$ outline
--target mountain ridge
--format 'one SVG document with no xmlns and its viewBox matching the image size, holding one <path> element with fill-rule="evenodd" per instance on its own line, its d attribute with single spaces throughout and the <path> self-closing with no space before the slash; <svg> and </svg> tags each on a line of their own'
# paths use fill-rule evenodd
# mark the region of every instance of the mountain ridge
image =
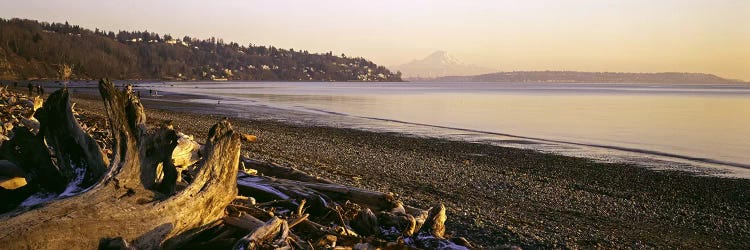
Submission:
<svg viewBox="0 0 750 250">
<path fill-rule="evenodd" d="M 495 71 L 491 69 L 464 63 L 457 58 L 442 50 L 438 50 L 421 59 L 416 59 L 404 64 L 390 67 L 403 73 L 403 77 L 425 77 L 429 78 L 436 77 L 440 77 L 450 75 L 469 75 L 487 73 Z"/>
<path fill-rule="evenodd" d="M 639 73 L 623 72 L 593 72 L 571 71 L 509 71 L 467 76 L 448 76 L 432 78 L 412 79 L 415 80 L 437 82 L 531 82 L 538 83 L 542 82 L 579 83 L 657 83 L 680 84 L 736 84 L 749 83 L 742 80 L 727 79 L 712 74 L 702 73 L 676 72 Z"/>
</svg>

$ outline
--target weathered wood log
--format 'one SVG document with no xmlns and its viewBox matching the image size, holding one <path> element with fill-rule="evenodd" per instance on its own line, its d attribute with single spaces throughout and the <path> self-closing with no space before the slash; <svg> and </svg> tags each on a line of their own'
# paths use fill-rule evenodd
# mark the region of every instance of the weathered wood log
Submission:
<svg viewBox="0 0 750 250">
<path fill-rule="evenodd" d="M 340 235 L 333 231 L 324 229 L 325 227 L 306 218 L 310 215 L 306 214 L 302 217 L 289 224 L 290 231 L 294 225 L 297 226 L 294 233 L 290 232 L 289 236 L 296 241 L 301 249 L 311 249 L 314 247 L 302 244 L 303 240 L 297 234 L 304 236 L 307 239 L 317 239 L 325 236 L 326 235 Z M 247 212 L 250 217 L 255 218 L 253 223 L 242 223 L 244 222 L 237 223 L 239 219 L 230 219 L 233 226 L 237 224 L 238 227 L 247 229 L 264 222 L 260 220 L 269 220 L 275 217 L 273 214 L 263 210 L 254 206 L 249 207 L 237 205 L 229 205 L 230 210 L 235 210 Z M 349 240 L 350 240 L 355 237 L 350 237 Z"/>
<path fill-rule="evenodd" d="M 222 219 L 224 223 L 233 227 L 241 229 L 246 231 L 251 232 L 260 227 L 266 224 L 259 219 L 251 215 L 247 214 L 242 214 L 237 217 L 231 215 Z M 305 242 L 305 241 L 295 234 L 291 232 L 291 229 L 295 226 L 307 220 L 308 214 L 305 214 L 288 223 L 289 232 L 288 235 L 292 242 L 295 249 L 312 249 L 300 243 Z M 261 217 L 266 218 L 273 218 L 275 217 L 265 214 L 261 214 Z M 221 235 L 216 238 L 222 237 Z M 251 208 L 250 206 L 245 208 Z"/>
<path fill-rule="evenodd" d="M 54 249 L 58 248 L 91 249 L 97 247 L 101 239 L 120 237 L 137 249 L 173 248 L 179 243 L 196 234 L 208 224 L 222 218 L 225 207 L 235 198 L 237 188 L 236 181 L 240 150 L 239 139 L 227 121 L 222 121 L 211 128 L 205 148 L 205 155 L 200 164 L 198 173 L 192 183 L 173 197 L 148 188 L 151 165 L 146 163 L 170 160 L 172 148 L 165 148 L 169 151 L 164 158 L 162 152 L 146 152 L 144 142 L 165 145 L 174 145 L 166 132 L 162 133 L 146 130 L 142 106 L 132 94 L 116 90 L 111 82 L 102 80 L 99 85 L 108 115 L 114 141 L 113 156 L 106 174 L 89 190 L 75 196 L 54 201 L 43 206 L 19 214 L 13 213 L 0 215 L 0 246 L 9 249 Z M 52 124 L 45 124 L 45 119 L 39 119 L 46 131 L 56 131 Z M 81 157 L 95 162 L 80 161 L 90 166 L 97 163 L 98 157 Z M 75 146 L 83 148 L 89 145 L 80 139 Z M 65 112 L 71 112 L 68 108 L 60 108 Z M 68 103 L 57 103 L 66 107 Z"/>
<path fill-rule="evenodd" d="M 238 183 L 240 189 L 246 188 L 252 190 L 256 190 L 256 193 L 260 193 L 275 194 L 276 198 L 269 198 L 268 200 L 295 198 L 293 194 L 299 194 L 308 201 L 313 209 L 316 206 L 314 197 L 306 197 L 300 194 L 324 194 L 321 197 L 341 202 L 348 200 L 365 207 L 369 208 L 374 211 L 390 211 L 395 208 L 402 207 L 401 202 L 396 199 L 393 195 L 375 191 L 366 190 L 358 188 L 335 184 L 321 183 L 312 183 L 282 179 L 271 178 L 262 176 L 256 176 L 246 175 L 240 177 Z"/>
<path fill-rule="evenodd" d="M 98 248 L 98 250 L 136 250 L 132 246 L 121 237 L 117 237 L 113 238 L 105 238 L 100 241 Z"/>
<path fill-rule="evenodd" d="M 280 219 L 278 217 L 274 217 L 263 225 L 257 228 L 237 242 L 234 249 L 255 249 L 266 243 L 276 248 L 289 246 L 287 240 L 289 233 L 289 228 L 286 220 Z"/>
<path fill-rule="evenodd" d="M 238 189 L 241 194 L 250 196 L 251 194 L 259 203 L 268 202 L 273 202 L 275 206 L 282 206 L 290 210 L 296 209 L 299 205 L 298 200 L 306 200 L 309 206 L 308 211 L 315 216 L 319 216 L 329 211 L 327 205 L 333 201 L 330 198 L 323 194 L 312 189 L 297 185 L 285 182 L 285 180 L 262 176 L 245 175 L 241 174 L 238 180 Z"/>
<path fill-rule="evenodd" d="M 426 232 L 438 238 L 443 238 L 445 233 L 445 226 L 444 224 L 447 218 L 446 214 L 446 210 L 445 206 L 441 203 L 431 208 L 427 217 L 421 229 L 422 232 Z"/>
<path fill-rule="evenodd" d="M 419 232 L 427 219 L 429 215 L 429 211 L 413 208 L 406 206 L 406 212 L 414 217 L 415 221 L 415 232 Z"/>
<path fill-rule="evenodd" d="M 223 218 L 224 223 L 232 226 L 250 231 L 252 231 L 264 225 L 264 222 L 252 216 L 247 214 L 242 215 L 238 217 L 227 216 Z"/>
<path fill-rule="evenodd" d="M 25 171 L 11 162 L 6 160 L 0 160 L 0 187 L 7 190 L 12 190 L 20 188 L 27 185 L 27 182 L 25 177 L 26 175 Z"/>
<path fill-rule="evenodd" d="M 57 159 L 57 167 L 68 182 L 74 181 L 79 182 L 75 184 L 79 190 L 85 189 L 98 182 L 107 170 L 108 160 L 92 137 L 84 131 L 74 116 L 72 110 L 69 93 L 67 88 L 62 88 L 49 96 L 43 107 L 38 110 L 34 116 L 40 123 L 39 134 L 43 136 L 46 143 L 54 149 L 54 153 Z"/>
<path fill-rule="evenodd" d="M 355 216 L 353 220 L 350 221 L 350 225 L 355 232 L 360 235 L 366 237 L 377 234 L 379 230 L 378 220 L 375 214 L 368 208 L 364 208 Z"/>
<path fill-rule="evenodd" d="M 3 143 L 0 147 L 0 159 L 7 160 L 20 167 L 27 173 L 27 177 L 30 177 L 31 181 L 38 182 L 41 186 L 49 191 L 58 193 L 64 190 L 68 182 L 62 175 L 59 170 L 53 163 L 49 152 L 47 148 L 44 144 L 44 137 L 32 134 L 27 128 L 18 127 L 13 130 L 14 135 L 12 139 Z"/>
<path fill-rule="evenodd" d="M 172 159 L 174 166 L 180 169 L 184 169 L 200 160 L 201 145 L 191 136 L 180 133 L 176 134 L 178 135 L 177 145 L 172 153 Z"/>
<path fill-rule="evenodd" d="M 64 176 L 53 162 L 49 151 L 44 142 L 44 137 L 41 135 L 34 135 L 26 127 L 17 127 L 12 130 L 13 138 L 0 144 L 0 158 L 8 161 L 22 168 L 25 173 L 26 185 L 20 188 L 13 190 L 0 190 L 0 198 L 3 202 L 0 205 L 0 214 L 14 209 L 25 200 L 34 194 L 41 191 L 51 193 L 55 195 L 59 194 L 66 190 L 69 180 Z"/>
<path fill-rule="evenodd" d="M 32 117 L 28 118 L 24 117 L 21 117 L 20 120 L 21 124 L 23 124 L 23 126 L 28 128 L 33 134 L 38 134 L 40 127 L 40 123 L 36 118 Z"/>
<path fill-rule="evenodd" d="M 7 177 L 21 177 L 25 176 L 25 171 L 21 168 L 12 162 L 7 160 L 0 160 L 0 176 Z"/>
<path fill-rule="evenodd" d="M 399 234 L 389 235 L 390 236 L 395 236 L 397 237 L 401 235 L 406 236 L 411 236 L 415 231 L 416 224 L 415 220 L 413 216 L 407 214 L 399 213 L 381 212 L 378 216 L 378 224 L 386 229 L 395 228 Z"/>
<path fill-rule="evenodd" d="M 306 173 L 290 167 L 285 167 L 274 163 L 266 162 L 259 161 L 242 157 L 241 160 L 244 163 L 245 167 L 257 170 L 261 174 L 268 176 L 284 179 L 292 180 L 311 183 L 323 183 L 332 184 L 333 182 L 324 178 L 313 176 Z"/>
<path fill-rule="evenodd" d="M 336 201 L 344 201 L 349 200 L 361 206 L 369 208 L 375 211 L 388 211 L 402 206 L 401 202 L 396 199 L 392 194 L 373 191 L 358 188 L 335 184 L 315 183 L 309 183 L 285 180 L 285 182 L 305 187 L 317 191 L 326 195 Z"/>
</svg>

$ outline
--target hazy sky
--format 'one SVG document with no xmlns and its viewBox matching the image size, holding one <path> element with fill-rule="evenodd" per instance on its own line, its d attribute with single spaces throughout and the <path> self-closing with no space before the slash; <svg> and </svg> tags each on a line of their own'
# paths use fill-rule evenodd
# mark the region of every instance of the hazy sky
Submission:
<svg viewBox="0 0 750 250">
<path fill-rule="evenodd" d="M 47 21 L 68 22 L 92 29 L 97 27 L 107 30 L 144 30 L 181 36 L 186 35 L 202 38 L 213 36 L 245 45 L 249 43 L 322 52 L 332 51 L 353 56 L 363 56 L 383 65 L 395 65 L 426 56 L 436 50 L 445 50 L 467 63 L 503 70 L 546 70 L 619 71 L 651 72 L 660 71 L 705 72 L 731 78 L 750 80 L 750 0 L 646 0 L 616 1 L 609 0 L 469 1 L 378 0 L 374 1 L 343 0 L 187 1 L 44 1 L 30 0 L 16 1 L 0 0 L 0 16 L 4 18 L 19 17 Z"/>
</svg>

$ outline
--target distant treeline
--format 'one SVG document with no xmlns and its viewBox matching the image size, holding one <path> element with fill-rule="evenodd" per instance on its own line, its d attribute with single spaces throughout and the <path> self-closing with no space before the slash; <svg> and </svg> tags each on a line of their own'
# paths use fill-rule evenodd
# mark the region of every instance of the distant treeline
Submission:
<svg viewBox="0 0 750 250">
<path fill-rule="evenodd" d="M 453 81 L 460 82 L 550 82 L 573 83 L 661 83 L 684 84 L 715 84 L 742 83 L 742 81 L 726 79 L 711 74 L 670 72 L 660 73 L 633 73 L 611 72 L 588 72 L 566 71 L 516 71 L 512 72 L 502 72 L 470 76 L 448 76 L 429 79 L 409 79 L 412 80 L 423 80 L 445 82 Z"/>
<path fill-rule="evenodd" d="M 0 19 L 0 79 L 57 79 L 61 78 L 90 79 L 106 77 L 118 79 L 217 80 L 311 81 L 401 81 L 400 73 L 394 73 L 363 58 L 351 58 L 344 55 L 336 56 L 331 52 L 321 54 L 300 50 L 278 48 L 271 46 L 242 45 L 232 42 L 226 43 L 221 39 L 211 38 L 203 40 L 189 37 L 177 38 L 145 31 L 141 32 L 90 30 L 66 23 L 49 23 L 23 19 Z"/>
</svg>

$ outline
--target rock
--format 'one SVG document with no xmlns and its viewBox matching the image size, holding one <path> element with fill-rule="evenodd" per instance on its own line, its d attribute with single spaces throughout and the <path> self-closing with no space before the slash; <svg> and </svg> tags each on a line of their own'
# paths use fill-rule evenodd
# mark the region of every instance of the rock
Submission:
<svg viewBox="0 0 750 250">
<path fill-rule="evenodd" d="M 14 127 L 12 123 L 11 122 L 7 122 L 3 124 L 3 127 L 5 131 L 11 131 Z"/>
<path fill-rule="evenodd" d="M 241 138 L 243 141 L 252 142 L 256 142 L 257 140 L 257 136 L 249 134 L 243 133 L 241 133 Z"/>
<path fill-rule="evenodd" d="M 0 177 L 0 187 L 10 190 L 16 189 L 24 186 L 27 185 L 26 179 L 22 177 L 11 177 L 13 178 Z"/>
<path fill-rule="evenodd" d="M 379 215 L 379 219 L 378 221 L 380 226 L 387 229 L 394 228 L 402 235 L 406 236 L 410 236 L 414 234 L 416 226 L 416 222 L 413 216 L 407 214 L 399 213 L 381 212 Z"/>
<path fill-rule="evenodd" d="M 429 210 L 429 214 L 422 227 L 420 230 L 427 232 L 434 236 L 438 238 L 443 238 L 445 233 L 445 222 L 447 218 L 446 213 L 446 208 L 442 203 L 435 206 Z"/>
<path fill-rule="evenodd" d="M 351 228 L 358 234 L 367 237 L 376 234 L 378 231 L 378 220 L 375 214 L 374 214 L 370 209 L 366 208 L 360 211 L 350 222 Z"/>
<path fill-rule="evenodd" d="M 16 189 L 27 185 L 27 182 L 25 178 L 25 171 L 13 163 L 9 161 L 5 160 L 0 160 L 0 187 L 10 190 Z"/>
<path fill-rule="evenodd" d="M 328 234 L 318 239 L 314 246 L 317 248 L 332 248 L 336 246 L 337 237 L 333 235 Z"/>
</svg>

